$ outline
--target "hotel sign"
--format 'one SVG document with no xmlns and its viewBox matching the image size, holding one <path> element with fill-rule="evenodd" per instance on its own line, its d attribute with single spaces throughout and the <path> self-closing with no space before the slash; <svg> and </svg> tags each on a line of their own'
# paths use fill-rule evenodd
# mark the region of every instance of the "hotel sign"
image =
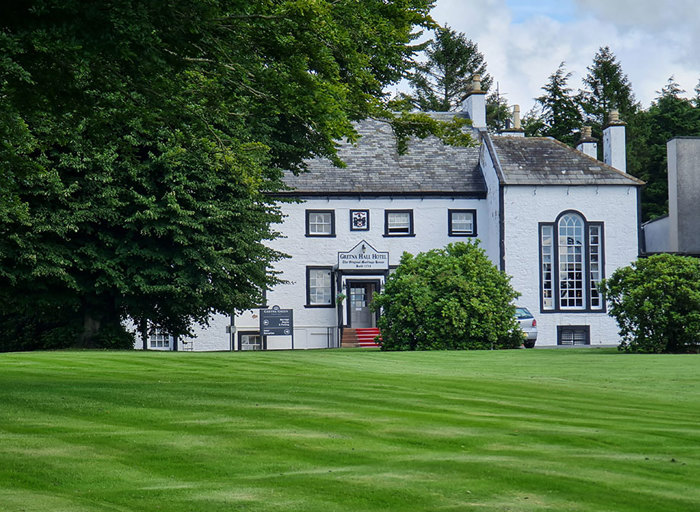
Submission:
<svg viewBox="0 0 700 512">
<path fill-rule="evenodd" d="M 282 309 L 276 305 L 269 309 L 260 309 L 260 331 L 263 336 L 293 336 L 293 309 Z"/>
<path fill-rule="evenodd" d="M 389 268 L 389 252 L 377 252 L 370 244 L 363 240 L 349 251 L 338 253 L 338 270 L 385 270 Z"/>
</svg>

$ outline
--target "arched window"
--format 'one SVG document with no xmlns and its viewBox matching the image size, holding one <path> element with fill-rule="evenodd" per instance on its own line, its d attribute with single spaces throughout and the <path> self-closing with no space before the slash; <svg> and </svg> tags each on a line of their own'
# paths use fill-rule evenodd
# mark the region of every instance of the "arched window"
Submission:
<svg viewBox="0 0 700 512">
<path fill-rule="evenodd" d="M 602 310 L 604 305 L 597 287 L 604 275 L 603 260 L 603 224 L 598 222 L 589 222 L 578 212 L 568 211 L 561 214 L 554 223 L 540 223 L 540 255 L 541 307 L 543 311 L 581 311 Z"/>
</svg>

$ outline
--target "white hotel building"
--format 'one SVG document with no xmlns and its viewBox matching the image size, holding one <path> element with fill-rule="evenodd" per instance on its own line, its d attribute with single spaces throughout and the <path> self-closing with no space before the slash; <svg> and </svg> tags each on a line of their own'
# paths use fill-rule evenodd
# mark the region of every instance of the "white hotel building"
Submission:
<svg viewBox="0 0 700 512">
<path fill-rule="evenodd" d="M 595 284 L 618 268 L 634 261 L 639 253 L 639 197 L 641 181 L 625 173 L 625 124 L 614 119 L 604 132 L 605 163 L 595 159 L 595 141 L 585 136 L 577 150 L 549 138 L 526 138 L 518 128 L 499 135 L 488 134 L 485 128 L 484 93 L 477 89 L 466 100 L 464 112 L 434 115 L 470 117 L 477 146 L 468 148 L 446 146 L 435 138 L 411 141 L 407 154 L 399 155 L 390 125 L 371 119 L 357 125 L 361 138 L 357 145 L 342 144 L 338 155 L 348 165 L 341 169 L 322 159 L 311 161 L 308 173 L 285 178 L 300 202 L 281 206 L 286 218 L 278 230 L 284 235 L 273 242 L 274 248 L 291 256 L 275 265 L 287 282 L 267 292 L 267 306 L 293 310 L 293 336 L 261 336 L 259 309 L 232 316 L 219 315 L 189 343 L 161 343 L 163 349 L 223 350 L 328 348 L 339 346 L 342 335 L 351 339 L 355 329 L 376 326 L 376 315 L 368 308 L 374 293 L 381 290 L 392 267 L 397 265 L 403 252 L 417 253 L 467 239 L 478 239 L 491 260 L 512 277 L 512 286 L 522 294 L 517 303 L 532 311 L 538 323 L 538 346 L 569 344 L 606 345 L 619 343 L 616 323 L 609 315 Z"/>
</svg>

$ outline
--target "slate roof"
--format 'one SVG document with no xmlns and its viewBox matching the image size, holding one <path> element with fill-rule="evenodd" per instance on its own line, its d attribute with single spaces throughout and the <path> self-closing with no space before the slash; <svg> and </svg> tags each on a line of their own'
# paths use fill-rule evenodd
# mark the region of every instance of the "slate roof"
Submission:
<svg viewBox="0 0 700 512">
<path fill-rule="evenodd" d="M 644 182 L 551 138 L 535 137 L 510 137 L 496 136 L 491 138 L 503 175 L 503 183 L 511 185 L 643 185 Z"/>
<path fill-rule="evenodd" d="M 455 195 L 485 197 L 487 189 L 479 165 L 479 147 L 468 148 L 447 146 L 435 137 L 411 140 L 407 154 L 399 155 L 392 129 L 387 123 L 370 119 L 358 123 L 357 130 L 361 137 L 356 146 L 345 142 L 339 143 L 338 156 L 347 164 L 346 168 L 335 167 L 326 159 L 314 159 L 308 163 L 308 172 L 295 176 L 289 172 L 285 176 L 285 183 L 295 189 L 294 195 Z M 442 113 L 435 116 L 454 116 L 454 113 Z"/>
</svg>

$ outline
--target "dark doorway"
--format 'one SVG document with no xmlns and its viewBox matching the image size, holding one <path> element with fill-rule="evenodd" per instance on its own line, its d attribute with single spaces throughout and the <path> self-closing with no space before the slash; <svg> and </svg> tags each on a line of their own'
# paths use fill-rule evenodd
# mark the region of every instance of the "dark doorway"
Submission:
<svg viewBox="0 0 700 512">
<path fill-rule="evenodd" d="M 356 328 L 365 328 L 376 327 L 376 315 L 371 311 L 369 306 L 378 287 L 378 282 L 358 282 L 348 281 L 348 289 L 349 327 Z"/>
</svg>

